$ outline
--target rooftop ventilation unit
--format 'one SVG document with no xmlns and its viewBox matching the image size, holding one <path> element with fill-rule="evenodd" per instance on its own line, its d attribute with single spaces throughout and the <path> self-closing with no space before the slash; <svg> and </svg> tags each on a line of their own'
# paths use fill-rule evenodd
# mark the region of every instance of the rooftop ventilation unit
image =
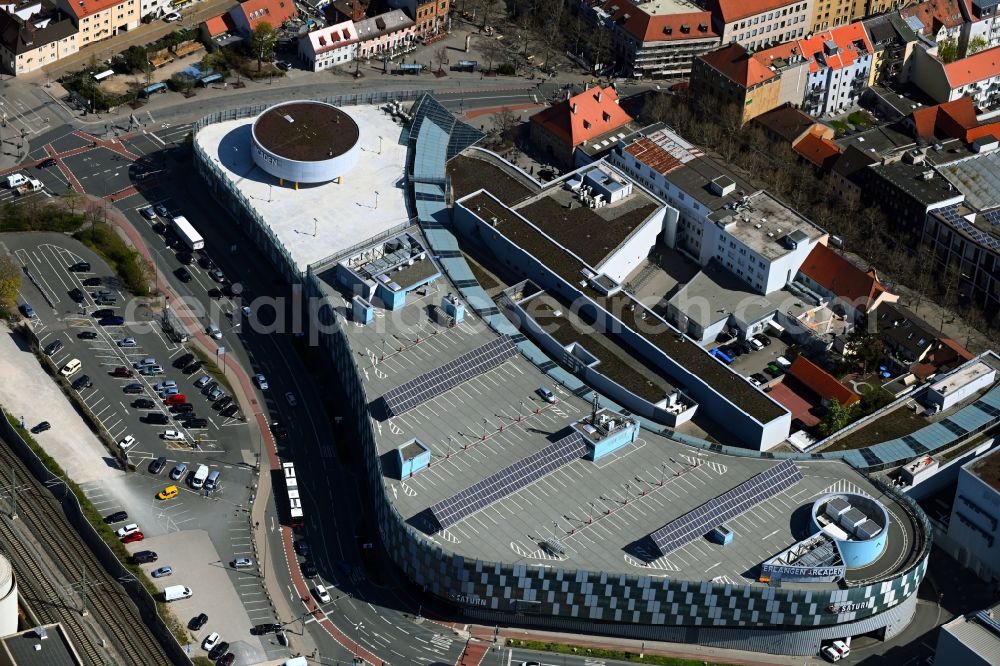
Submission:
<svg viewBox="0 0 1000 666">
<path fill-rule="evenodd" d="M 726 196 L 734 192 L 736 188 L 736 185 L 732 178 L 724 175 L 717 177 L 710 182 L 710 191 L 717 196 Z"/>
</svg>

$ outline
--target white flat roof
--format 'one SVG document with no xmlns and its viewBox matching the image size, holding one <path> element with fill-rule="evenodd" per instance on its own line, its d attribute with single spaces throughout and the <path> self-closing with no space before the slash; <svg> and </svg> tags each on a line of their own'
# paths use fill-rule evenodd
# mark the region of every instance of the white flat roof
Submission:
<svg viewBox="0 0 1000 666">
<path fill-rule="evenodd" d="M 202 129 L 195 139 L 209 155 L 213 156 L 225 175 L 259 213 L 292 256 L 299 270 L 401 223 L 409 219 L 403 188 L 406 151 L 406 138 L 401 128 L 377 106 L 352 106 L 342 108 L 358 123 L 360 130 L 360 154 L 356 165 L 339 182 L 293 188 L 293 184 L 280 185 L 277 179 L 255 166 L 250 154 L 250 128 L 255 118 L 211 124 Z"/>
</svg>

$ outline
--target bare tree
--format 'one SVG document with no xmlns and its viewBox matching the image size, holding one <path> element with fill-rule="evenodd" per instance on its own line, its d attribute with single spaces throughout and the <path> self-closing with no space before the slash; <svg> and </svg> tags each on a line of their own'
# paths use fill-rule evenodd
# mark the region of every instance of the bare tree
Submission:
<svg viewBox="0 0 1000 666">
<path fill-rule="evenodd" d="M 494 62 L 504 58 L 505 52 L 499 41 L 488 37 L 488 40 L 481 49 L 483 53 L 487 58 L 489 63 L 488 67 L 488 71 L 492 72 L 493 68 Z"/>
<path fill-rule="evenodd" d="M 519 118 L 509 107 L 503 106 L 500 111 L 493 115 L 491 119 L 493 124 L 495 134 L 500 141 L 504 143 L 512 142 L 514 131 L 520 123 Z"/>
<path fill-rule="evenodd" d="M 435 52 L 435 58 L 438 64 L 438 72 L 443 73 L 443 69 L 444 65 L 448 63 L 448 50 L 446 46 L 440 46 Z"/>
</svg>

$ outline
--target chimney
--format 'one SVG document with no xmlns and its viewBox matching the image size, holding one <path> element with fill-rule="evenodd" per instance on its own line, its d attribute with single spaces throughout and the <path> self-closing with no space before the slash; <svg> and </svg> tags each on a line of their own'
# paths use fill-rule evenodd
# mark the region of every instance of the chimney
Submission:
<svg viewBox="0 0 1000 666">
<path fill-rule="evenodd" d="M 571 113 L 575 114 L 577 111 L 577 105 L 575 102 L 571 104 Z"/>
</svg>

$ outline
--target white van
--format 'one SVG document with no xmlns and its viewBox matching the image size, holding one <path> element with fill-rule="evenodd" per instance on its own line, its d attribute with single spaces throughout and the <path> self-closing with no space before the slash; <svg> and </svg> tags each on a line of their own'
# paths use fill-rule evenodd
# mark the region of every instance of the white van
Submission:
<svg viewBox="0 0 1000 666">
<path fill-rule="evenodd" d="M 67 378 L 71 377 L 80 371 L 82 367 L 82 363 L 79 359 L 73 358 L 64 365 L 60 370 L 61 375 Z"/>
<path fill-rule="evenodd" d="M 194 489 L 198 489 L 202 488 L 209 475 L 209 468 L 204 465 L 199 465 L 191 481 L 191 484 Z"/>
<path fill-rule="evenodd" d="M 173 586 L 169 586 L 164 589 L 164 601 L 168 602 L 191 597 L 193 594 L 190 588 L 182 585 L 175 585 Z"/>
</svg>

